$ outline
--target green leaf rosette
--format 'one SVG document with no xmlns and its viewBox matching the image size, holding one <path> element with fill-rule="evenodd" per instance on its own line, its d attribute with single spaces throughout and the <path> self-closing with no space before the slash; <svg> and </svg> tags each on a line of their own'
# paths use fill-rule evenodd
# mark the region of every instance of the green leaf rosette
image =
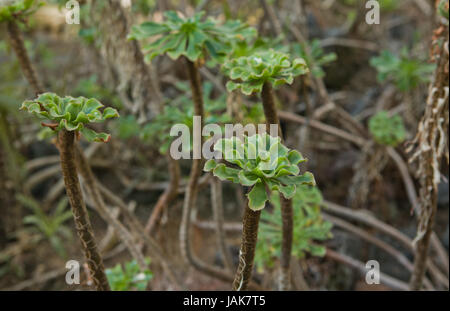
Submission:
<svg viewBox="0 0 450 311">
<path fill-rule="evenodd" d="M 114 118 L 119 116 L 118 111 L 110 107 L 105 108 L 101 112 L 100 108 L 105 107 L 99 101 L 94 98 L 88 99 L 84 97 L 75 97 L 67 96 L 62 98 L 53 93 L 42 93 L 37 99 L 24 101 L 20 109 L 25 110 L 41 119 L 46 119 L 50 123 L 41 123 L 42 125 L 50 128 L 55 131 L 64 129 L 68 131 L 79 131 L 88 141 L 103 142 L 109 141 L 110 135 L 106 133 L 99 133 L 85 126 L 90 123 L 98 123 L 110 118 Z"/>
<path fill-rule="evenodd" d="M 168 11 L 164 13 L 165 21 L 160 23 L 152 22 L 146 22 L 138 26 L 133 27 L 129 36 L 130 39 L 142 40 L 158 36 L 160 37 L 148 44 L 143 46 L 143 50 L 147 54 L 146 58 L 149 62 L 155 57 L 166 53 L 173 59 L 177 59 L 181 56 L 187 57 L 190 61 L 194 62 L 203 56 L 204 51 L 214 58 L 223 56 L 232 50 L 232 42 L 236 40 L 240 41 L 255 36 L 256 30 L 239 21 L 228 21 L 222 24 L 217 20 L 212 18 L 202 19 L 204 12 L 200 12 L 191 17 L 185 18 L 180 17 L 175 11 Z"/>
<path fill-rule="evenodd" d="M 375 141 L 380 144 L 394 147 L 404 141 L 406 137 L 406 131 L 402 119 L 399 115 L 389 116 L 388 112 L 384 111 L 381 111 L 369 119 L 369 129 Z"/>
<path fill-rule="evenodd" d="M 315 181 L 313 175 L 308 172 L 302 175 L 299 174 L 299 169 L 298 164 L 306 161 L 298 151 L 294 150 L 290 150 L 282 144 L 280 138 L 271 136 L 265 133 L 263 134 L 257 134 L 249 137 L 245 136 L 243 141 L 235 137 L 227 139 L 219 139 L 214 146 L 214 150 L 219 152 L 223 155 L 224 163 L 219 163 L 213 159 L 207 161 L 204 167 L 204 171 L 212 171 L 213 175 L 217 177 L 221 180 L 228 180 L 245 186 L 252 187 L 251 191 L 247 194 L 249 201 L 249 207 L 253 210 L 260 210 L 264 208 L 266 202 L 269 198 L 272 191 L 278 191 L 287 199 L 292 198 L 296 192 L 297 186 L 304 184 L 315 185 Z"/>
<path fill-rule="evenodd" d="M 297 58 L 291 61 L 289 55 L 281 52 L 270 50 L 269 51 L 256 53 L 254 55 L 241 57 L 227 61 L 222 67 L 225 74 L 232 80 L 227 83 L 227 90 L 231 92 L 239 88 L 244 94 L 249 95 L 253 93 L 261 93 L 264 83 L 269 82 L 275 87 L 284 84 L 292 84 L 296 76 L 305 74 L 309 71 L 307 66 L 305 60 L 301 58 Z"/>
</svg>

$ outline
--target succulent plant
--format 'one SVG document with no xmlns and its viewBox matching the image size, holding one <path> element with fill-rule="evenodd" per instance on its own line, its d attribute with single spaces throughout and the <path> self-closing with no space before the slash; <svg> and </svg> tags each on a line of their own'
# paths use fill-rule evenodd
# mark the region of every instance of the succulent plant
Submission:
<svg viewBox="0 0 450 311">
<path fill-rule="evenodd" d="M 110 118 L 118 117 L 119 115 L 115 109 L 108 107 L 100 111 L 99 109 L 104 107 L 99 101 L 93 98 L 88 99 L 83 97 L 75 97 L 67 96 L 62 98 L 53 93 L 43 93 L 33 100 L 24 101 L 20 109 L 25 110 L 39 118 L 49 120 L 49 123 L 41 123 L 42 125 L 50 128 L 55 131 L 64 129 L 68 131 L 79 131 L 88 141 L 105 142 L 110 140 L 110 135 L 105 133 L 98 133 L 93 130 L 86 127 L 86 124 L 97 122 L 102 122 Z"/>
<path fill-rule="evenodd" d="M 308 73 L 308 69 L 305 60 L 301 58 L 297 58 L 291 61 L 289 55 L 281 52 L 270 50 L 256 53 L 251 56 L 241 57 L 227 61 L 222 67 L 224 73 L 233 80 L 227 83 L 227 90 L 230 92 L 237 89 L 241 89 L 242 93 L 249 95 L 256 92 L 261 92 L 263 87 L 264 83 L 269 82 L 275 87 L 286 83 L 291 84 L 296 76 Z"/>
<path fill-rule="evenodd" d="M 263 52 L 272 49 L 281 52 L 287 53 L 289 50 L 289 46 L 284 45 L 280 37 L 275 39 L 267 37 L 260 36 L 254 40 L 237 41 L 233 43 L 233 51 L 232 55 L 227 55 L 228 59 L 250 56 L 256 53 Z"/>
<path fill-rule="evenodd" d="M 268 37 L 259 36 L 256 38 L 248 37 L 244 40 L 234 40 L 231 42 L 232 48 L 231 52 L 227 53 L 224 57 L 214 58 L 208 60 L 207 64 L 209 67 L 213 67 L 218 64 L 222 64 L 228 60 L 237 58 L 241 57 L 250 56 L 256 53 L 263 52 L 271 49 L 282 52 L 289 52 L 289 46 L 283 45 L 281 37 L 273 39 Z"/>
<path fill-rule="evenodd" d="M 449 1 L 447 0 L 441 0 L 438 6 L 438 10 L 440 15 L 448 20 L 449 20 Z"/>
<path fill-rule="evenodd" d="M 42 5 L 42 1 L 32 0 L 17 0 L 15 1 L 4 1 L 4 3 L 0 4 L 0 22 L 9 21 L 15 19 L 19 16 L 23 17 L 31 14 L 35 12 L 38 7 Z"/>
<path fill-rule="evenodd" d="M 148 284 L 153 277 L 153 273 L 148 269 L 142 270 L 136 260 L 130 260 L 132 261 L 125 262 L 123 266 L 119 263 L 112 268 L 106 270 L 107 277 L 112 291 L 132 291 L 130 290 L 144 291 L 147 287 Z M 148 266 L 150 263 L 150 258 L 145 259 Z"/>
<path fill-rule="evenodd" d="M 65 247 L 72 237 L 72 232 L 66 224 L 67 220 L 72 217 L 72 212 L 66 209 L 67 205 L 67 199 L 63 198 L 57 203 L 56 207 L 51 214 L 44 212 L 39 202 L 30 197 L 23 195 L 17 195 L 17 198 L 25 207 L 29 208 L 32 214 L 28 215 L 23 218 L 23 223 L 30 226 L 24 229 L 38 235 L 37 236 L 37 242 L 46 239 L 61 258 L 66 258 L 66 251 Z"/>
<path fill-rule="evenodd" d="M 395 55 L 389 51 L 385 50 L 378 57 L 374 57 L 370 60 L 370 64 L 377 69 L 378 73 L 377 78 L 379 82 L 383 82 L 389 79 L 393 81 L 399 90 L 405 92 L 412 90 L 422 83 L 429 81 L 432 72 L 434 71 L 435 65 L 427 63 L 419 59 L 415 59 L 410 56 L 407 49 L 403 48 L 399 56 Z"/>
<path fill-rule="evenodd" d="M 307 52 L 304 46 L 298 43 L 292 45 L 292 50 L 293 54 L 302 57 L 306 62 L 312 73 L 315 77 L 321 78 L 325 76 L 325 73 L 322 67 L 327 64 L 336 60 L 337 58 L 336 53 L 325 53 L 324 49 L 320 46 L 320 40 L 315 39 L 308 44 L 310 49 L 310 53 Z"/>
<path fill-rule="evenodd" d="M 293 204 L 294 221 L 293 234 L 292 255 L 298 258 L 303 258 L 307 252 L 314 256 L 323 256 L 325 253 L 325 247 L 321 245 L 314 243 L 314 241 L 322 241 L 332 237 L 331 230 L 332 224 L 322 218 L 321 214 L 322 194 L 318 188 L 307 185 L 300 185 L 297 190 L 295 195 L 292 200 Z M 282 223 L 280 197 L 275 191 L 270 200 L 274 207 L 273 212 L 264 211 L 261 216 L 261 222 L 259 228 L 259 236 L 257 245 L 255 261 L 257 268 L 261 271 L 267 266 L 272 267 L 274 263 L 273 259 L 279 257 L 281 253 L 282 237 Z"/>
<path fill-rule="evenodd" d="M 406 133 L 402 119 L 399 115 L 395 115 L 391 117 L 389 115 L 386 111 L 380 111 L 374 116 L 369 120 L 369 129 L 374 138 L 376 142 L 383 145 L 396 147 L 400 143 L 405 140 Z"/>
<path fill-rule="evenodd" d="M 158 142 L 160 154 L 166 154 L 169 149 L 174 137 L 170 136 L 170 130 L 173 125 L 178 124 L 186 124 L 192 131 L 193 123 L 193 116 L 194 114 L 192 101 L 189 88 L 185 83 L 180 83 L 176 86 L 183 92 L 182 95 L 169 102 L 164 108 L 163 112 L 157 116 L 150 122 L 139 128 L 139 135 L 143 142 L 155 145 L 155 142 Z M 203 99 L 205 106 L 205 111 L 204 124 L 223 124 L 230 121 L 230 117 L 222 112 L 226 110 L 225 96 L 221 96 L 217 98 L 212 98 L 213 85 L 209 82 L 205 82 L 202 89 Z"/>
<path fill-rule="evenodd" d="M 148 53 L 146 58 L 150 61 L 155 57 L 162 54 L 167 53 L 172 59 L 176 59 L 183 55 L 187 57 L 190 61 L 194 62 L 203 55 L 205 49 L 211 57 L 217 57 L 225 54 L 231 50 L 231 41 L 236 40 L 243 40 L 256 34 L 256 31 L 240 21 L 228 21 L 221 25 L 218 20 L 211 18 L 201 21 L 205 12 L 198 12 L 194 16 L 186 18 L 182 18 L 174 11 L 168 11 L 163 14 L 167 20 L 161 23 L 151 22 L 146 22 L 138 26 L 134 26 L 128 38 L 140 40 L 160 35 L 160 38 L 143 47 L 144 52 Z"/>
<path fill-rule="evenodd" d="M 212 159 L 208 160 L 205 164 L 204 171 L 212 171 L 213 175 L 222 180 L 227 180 L 252 188 L 248 194 L 249 206 L 252 210 L 260 210 L 264 208 L 266 202 L 269 198 L 271 191 L 279 191 L 285 198 L 289 199 L 293 197 L 296 191 L 297 186 L 304 184 L 315 185 L 314 176 L 308 172 L 300 176 L 298 164 L 306 161 L 298 151 L 294 150 L 290 150 L 282 144 L 279 137 L 273 137 L 265 133 L 253 135 L 249 137 L 244 136 L 244 142 L 236 137 L 218 140 L 214 146 L 214 150 L 222 152 L 225 161 L 232 164 L 232 167 L 223 163 L 219 163 Z"/>
</svg>

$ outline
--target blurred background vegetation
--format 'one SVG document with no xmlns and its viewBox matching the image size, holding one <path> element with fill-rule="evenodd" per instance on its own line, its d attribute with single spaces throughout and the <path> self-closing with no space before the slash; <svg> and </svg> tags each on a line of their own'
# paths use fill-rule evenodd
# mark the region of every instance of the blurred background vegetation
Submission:
<svg viewBox="0 0 450 311">
<path fill-rule="evenodd" d="M 234 47 L 232 57 L 250 55 L 255 52 L 273 49 L 304 58 L 311 73 L 277 90 L 276 98 L 287 146 L 301 151 L 308 160 L 307 169 L 315 174 L 317 188 L 304 187 L 295 198 L 293 265 L 294 289 L 343 290 L 393 290 L 388 284 L 370 287 L 364 283 L 364 263 L 371 259 L 378 260 L 384 273 L 406 284 L 411 274 L 412 250 L 371 222 L 394 228 L 408 240 L 415 238 L 417 224 L 410 192 L 417 196 L 418 184 L 414 177 L 415 167 L 406 163 L 405 142 L 414 138 L 420 119 L 424 112 L 429 83 L 436 65 L 428 61 L 433 31 L 439 19 L 432 0 L 380 0 L 381 25 L 367 25 L 364 20 L 365 12 L 364 1 L 348 0 L 144 0 L 114 1 L 121 10 L 117 15 L 108 15 L 101 4 L 81 0 L 81 25 L 65 24 L 65 0 L 47 1 L 21 25 L 26 49 L 45 89 L 63 95 L 95 97 L 105 105 L 117 108 L 122 117 L 100 125 L 112 132 L 113 140 L 103 145 L 81 141 L 97 178 L 145 224 L 171 179 L 166 156 L 171 140 L 170 127 L 177 122 L 192 125 L 192 99 L 186 76 L 178 62 L 165 57 L 157 57 L 147 66 L 151 80 L 148 87 L 153 102 L 161 108 L 156 115 L 136 105 L 133 89 L 139 76 L 133 77 L 133 70 L 111 40 L 120 33 L 120 24 L 126 29 L 145 21 L 161 21 L 163 11 L 171 9 L 187 16 L 201 10 L 221 20 L 238 19 L 256 28 L 259 34 L 257 38 Z M 63 280 L 65 260 L 82 259 L 64 192 L 57 152 L 52 135 L 39 130 L 39 122 L 17 110 L 24 100 L 34 98 L 34 93 L 27 83 L 7 39 L 6 26 L 2 24 L 0 30 L 0 148 L 4 192 L 0 200 L 0 289 L 72 290 Z M 90 216 L 108 269 L 108 276 L 114 290 L 144 290 L 150 283 L 151 289 L 174 289 L 157 265 L 142 275 L 110 227 L 89 207 Z M 202 70 L 206 123 L 264 123 L 264 117 L 258 96 L 245 97 L 235 92 L 228 94 L 225 90 L 226 79 L 215 62 L 207 58 Z M 227 290 L 230 284 L 199 274 L 184 264 L 178 249 L 178 228 L 181 216 L 182 192 L 178 195 L 161 213 L 151 233 L 172 259 L 175 274 L 184 281 L 182 286 L 194 290 Z M 273 289 L 281 242 L 279 208 L 274 207 L 263 212 L 256 258 L 256 279 L 267 288 Z M 205 259 L 223 266 L 214 235 L 208 182 L 204 182 L 196 207 L 192 240 L 195 252 Z M 226 240 L 236 265 L 244 197 L 241 188 L 226 182 L 223 187 Z M 449 220 L 448 185 L 441 183 L 435 229 L 441 249 L 448 250 Z M 448 289 L 448 268 L 434 255 L 437 270 L 428 274 L 429 288 Z M 179 163 L 181 174 L 180 190 L 186 184 L 190 163 L 182 159 Z M 115 25 L 107 36 L 104 25 Z M 88 289 L 85 276 L 79 288 Z M 448 172 L 448 164 L 444 162 L 442 172 Z M 116 209 L 117 203 L 110 203 L 110 208 Z"/>
</svg>

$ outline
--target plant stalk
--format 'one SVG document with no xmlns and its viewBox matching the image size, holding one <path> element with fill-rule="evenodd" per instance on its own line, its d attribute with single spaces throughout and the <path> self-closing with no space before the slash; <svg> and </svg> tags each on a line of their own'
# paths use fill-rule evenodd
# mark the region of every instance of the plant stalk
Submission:
<svg viewBox="0 0 450 311">
<path fill-rule="evenodd" d="M 133 236 L 130 232 L 113 214 L 112 210 L 108 209 L 99 190 L 95 177 L 82 151 L 79 146 L 75 146 L 76 152 L 76 161 L 77 167 L 82 178 L 85 183 L 85 188 L 88 195 L 93 201 L 96 209 L 103 219 L 112 226 L 128 249 L 133 258 L 134 258 L 142 271 L 148 268 L 144 255 L 138 247 L 136 242 Z"/>
<path fill-rule="evenodd" d="M 14 51 L 18 59 L 21 68 L 25 77 L 31 86 L 32 86 L 36 96 L 43 93 L 43 89 L 37 77 L 36 73 L 27 53 L 22 36 L 21 31 L 16 21 L 12 20 L 7 23 L 7 30 L 9 37 L 10 44 Z"/>
<path fill-rule="evenodd" d="M 225 281 L 231 281 L 232 277 L 222 270 L 204 263 L 193 254 L 190 240 L 191 218 L 192 210 L 196 202 L 199 180 L 202 170 L 203 159 L 198 159 L 194 157 L 184 200 L 182 218 L 180 228 L 180 246 L 182 255 L 186 261 L 199 271 Z M 200 75 L 196 64 L 186 59 L 187 73 L 188 73 L 194 106 L 194 116 L 201 116 L 203 125 L 203 100 L 201 88 Z M 202 136 L 200 135 L 198 143 L 200 143 L 200 147 L 201 149 Z M 198 148 L 195 143 L 192 149 Z"/>
<path fill-rule="evenodd" d="M 430 242 L 432 236 L 437 208 L 438 189 L 438 185 L 441 179 L 440 166 L 441 157 L 445 157 L 448 163 L 449 158 L 448 149 L 449 105 L 449 77 L 448 66 L 449 62 L 448 39 L 448 26 L 441 25 L 434 34 L 439 36 L 434 43 L 434 49 L 432 56 L 437 58 L 437 65 L 435 70 L 433 82 L 430 85 L 424 115 L 418 127 L 418 132 L 414 141 L 417 145 L 417 149 L 409 161 L 418 160 L 418 166 L 417 175 L 420 179 L 420 204 L 421 206 L 417 236 L 415 240 L 416 247 L 413 273 L 409 284 L 411 290 L 420 290 L 425 276 Z M 439 44 L 438 40 L 442 40 Z"/>
<path fill-rule="evenodd" d="M 217 241 L 224 263 L 224 265 L 228 271 L 233 271 L 233 263 L 231 255 L 228 248 L 226 244 L 226 235 L 224 229 L 223 201 L 222 188 L 221 182 L 218 179 L 214 178 L 211 181 L 211 201 L 213 209 L 213 217 L 216 223 L 216 229 Z"/>
<path fill-rule="evenodd" d="M 67 195 L 73 212 L 77 233 L 81 242 L 82 246 L 93 281 L 95 286 L 98 291 L 106 291 L 110 290 L 104 267 L 102 258 L 98 250 L 85 204 L 83 198 L 76 168 L 74 140 L 75 140 L 75 131 L 60 130 L 59 135 L 58 143 L 60 154 L 61 166 Z"/>
<path fill-rule="evenodd" d="M 282 239 L 280 263 L 281 267 L 279 281 L 279 290 L 290 290 L 291 281 L 290 279 L 291 275 L 290 266 L 293 238 L 293 211 L 292 200 L 287 200 L 280 194 L 282 222 Z M 278 134 L 283 141 L 283 137 L 279 120 L 272 86 L 270 82 L 264 83 L 261 95 L 262 97 L 263 107 L 266 120 L 266 129 L 268 133 L 271 124 L 278 124 Z"/>
<path fill-rule="evenodd" d="M 152 213 L 147 222 L 145 226 L 145 234 L 151 234 L 153 229 L 158 221 L 162 212 L 169 204 L 178 195 L 178 191 L 180 179 L 180 169 L 178 161 L 174 159 L 168 153 L 167 157 L 170 177 L 170 182 L 169 186 L 159 198 L 153 209 Z"/>
<path fill-rule="evenodd" d="M 281 256 L 280 260 L 281 272 L 279 278 L 279 290 L 285 291 L 290 289 L 291 283 L 291 273 L 290 268 L 293 239 L 293 211 L 292 200 L 288 200 L 280 195 L 281 203 L 282 225 L 282 235 Z"/>
<path fill-rule="evenodd" d="M 243 217 L 243 228 L 241 244 L 239 255 L 239 264 L 232 287 L 232 290 L 237 291 L 242 291 L 248 289 L 248 284 L 251 278 L 258 234 L 258 229 L 261 211 L 254 211 L 249 208 L 247 203 Z"/>
<path fill-rule="evenodd" d="M 21 176 L 18 164 L 17 153 L 10 139 L 11 133 L 7 118 L 7 111 L 0 111 L 0 215 L 2 215 L 0 222 L 0 246 L 8 240 L 8 236 L 20 228 L 22 221 L 22 207 L 18 204 L 15 195 L 20 190 L 21 180 Z"/>
<path fill-rule="evenodd" d="M 146 247 L 150 252 L 153 259 L 161 264 L 162 267 L 168 278 L 172 283 L 176 290 L 182 290 L 177 279 L 174 274 L 169 261 L 165 253 L 157 243 L 150 235 L 145 233 L 144 227 L 139 221 L 135 215 L 130 211 L 126 203 L 119 197 L 109 190 L 104 186 L 96 179 L 97 186 L 105 199 L 116 205 L 123 216 L 125 221 L 133 235 L 139 237 L 143 240 Z"/>
<path fill-rule="evenodd" d="M 1 215 L 3 215 L 0 219 L 0 247 L 3 249 L 6 245 L 8 239 L 7 235 L 9 234 L 8 221 L 5 216 L 8 215 L 8 208 L 13 205 L 15 205 L 11 203 L 12 198 L 10 196 L 10 190 L 7 184 L 8 176 L 6 159 L 6 155 L 3 151 L 3 148 L 0 148 L 0 200 L 1 204 L 0 207 L 0 211 Z"/>
<path fill-rule="evenodd" d="M 195 267 L 197 266 L 196 261 L 191 251 L 190 234 L 191 225 L 190 227 L 192 209 L 195 204 L 198 190 L 198 183 L 202 169 L 201 167 L 202 163 L 202 159 L 197 159 L 193 158 L 189 181 L 186 190 L 183 207 L 182 219 L 180 229 L 180 242 L 181 252 L 184 258 Z M 201 93 L 201 86 L 200 78 L 197 66 L 186 58 L 187 71 L 190 83 L 194 108 L 194 116 L 198 116 L 203 117 L 203 99 Z M 196 149 L 196 146 L 192 147 Z"/>
</svg>

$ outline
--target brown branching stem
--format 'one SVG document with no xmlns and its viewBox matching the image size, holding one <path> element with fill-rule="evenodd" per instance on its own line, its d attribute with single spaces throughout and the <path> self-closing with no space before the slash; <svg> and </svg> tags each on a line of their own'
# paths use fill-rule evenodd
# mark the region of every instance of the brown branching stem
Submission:
<svg viewBox="0 0 450 311">
<path fill-rule="evenodd" d="M 448 164 L 448 137 L 449 119 L 448 115 L 449 109 L 449 55 L 448 26 L 444 25 L 440 25 L 433 35 L 435 40 L 432 53 L 433 57 L 437 59 L 437 64 L 433 81 L 430 85 L 424 115 L 418 126 L 418 132 L 414 141 L 416 149 L 409 161 L 418 160 L 418 168 L 417 173 L 420 183 L 420 206 L 419 223 L 417 235 L 415 242 L 416 252 L 415 250 L 414 270 L 410 282 L 410 290 L 421 290 L 425 274 L 430 242 L 432 238 L 434 221 L 437 210 L 437 205 L 438 185 L 440 181 L 440 161 L 445 156 Z"/>
<path fill-rule="evenodd" d="M 336 217 L 331 216 L 327 214 L 323 213 L 323 218 L 333 223 L 334 225 L 354 234 L 359 237 L 369 242 L 383 250 L 394 258 L 403 266 L 410 272 L 413 270 L 413 265 L 405 255 L 397 249 L 368 232 L 346 221 Z M 434 289 L 430 281 L 427 278 L 425 281 L 427 289 L 432 290 Z"/>
<path fill-rule="evenodd" d="M 163 193 L 159 198 L 153 209 L 152 213 L 147 222 L 145 228 L 145 233 L 150 235 L 152 231 L 159 219 L 161 214 L 163 211 L 177 195 L 180 181 L 180 169 L 178 161 L 173 159 L 170 155 L 167 155 L 168 164 L 170 177 L 170 181 L 169 185 Z"/>
<path fill-rule="evenodd" d="M 268 4 L 266 0 L 260 0 L 260 3 L 270 23 L 270 24 L 275 36 L 280 36 L 284 33 L 283 32 L 282 26 L 278 18 L 274 9 L 271 5 Z"/>
<path fill-rule="evenodd" d="M 7 113 L 0 110 L 0 213 L 2 216 L 0 220 L 0 249 L 7 240 L 7 236 L 17 230 L 22 225 L 22 207 L 17 203 L 16 196 L 17 192 L 21 190 L 22 184 L 19 172 L 18 162 L 16 151 L 10 137 L 11 137 L 11 130 L 7 118 Z"/>
<path fill-rule="evenodd" d="M 64 267 L 53 270 L 37 275 L 30 279 L 25 280 L 21 282 L 10 287 L 0 289 L 2 291 L 22 291 L 28 288 L 37 286 L 40 284 L 48 282 L 57 278 L 63 276 L 67 273 L 67 269 Z M 124 250 L 123 244 L 114 249 L 104 255 L 104 259 L 107 260 L 115 257 Z"/>
<path fill-rule="evenodd" d="M 180 228 L 180 246 L 182 255 L 188 263 L 201 272 L 225 281 L 231 281 L 232 277 L 224 271 L 213 266 L 206 264 L 194 255 L 192 251 L 190 236 L 191 226 L 191 218 L 192 210 L 196 203 L 199 181 L 202 170 L 203 159 L 194 157 L 188 183 L 186 190 L 183 206 L 182 218 Z M 198 69 L 197 64 L 186 59 L 187 71 L 189 78 L 194 106 L 194 116 L 200 116 L 203 124 L 203 100 L 201 86 L 200 75 Z M 194 143 L 193 150 L 199 147 Z M 202 138 L 200 137 L 200 143 L 200 147 Z"/>
<path fill-rule="evenodd" d="M 217 241 L 223 260 L 225 266 L 228 271 L 233 272 L 233 263 L 231 255 L 229 250 L 226 244 L 226 235 L 224 229 L 223 201 L 222 188 L 221 182 L 216 178 L 211 179 L 211 201 L 213 212 L 213 217 L 216 224 L 216 229 Z"/>
<path fill-rule="evenodd" d="M 388 147 L 387 152 L 398 168 L 405 186 L 409 200 L 411 203 L 415 213 L 419 218 L 420 212 L 420 204 L 412 178 L 409 172 L 407 164 L 397 152 L 392 147 Z M 448 274 L 449 268 L 449 258 L 447 253 L 444 247 L 440 241 L 436 233 L 432 231 L 430 238 L 430 243 L 436 253 L 438 258 L 446 273 Z"/>
<path fill-rule="evenodd" d="M 407 164 L 403 160 L 393 148 L 387 148 L 387 152 L 398 168 L 402 178 L 412 207 L 418 206 L 417 200 L 417 196 L 412 179 L 407 168 Z M 361 148 L 365 145 L 367 140 L 362 137 L 326 124 L 316 120 L 310 120 L 309 125 L 314 129 L 335 136 L 352 143 Z M 446 271 L 448 271 L 448 255 L 434 232 L 431 237 L 431 243 L 433 248 L 437 253 L 441 263 L 443 263 Z M 279 111 L 280 117 L 284 120 L 301 124 L 307 124 L 308 120 L 301 116 L 289 112 Z"/>
<path fill-rule="evenodd" d="M 327 211 L 352 220 L 362 223 L 375 229 L 385 234 L 390 236 L 400 242 L 405 247 L 409 250 L 414 251 L 412 241 L 408 236 L 401 232 L 397 229 L 383 222 L 372 216 L 366 212 L 362 211 L 356 211 L 347 207 L 340 206 L 332 202 L 324 201 L 323 203 Z M 449 286 L 449 281 L 447 277 L 442 273 L 438 269 L 431 260 L 428 260 L 427 265 L 430 272 L 433 276 L 437 280 L 443 285 L 448 288 Z"/>
<path fill-rule="evenodd" d="M 36 73 L 26 50 L 22 36 L 21 31 L 16 21 L 12 20 L 7 23 L 7 30 L 9 37 L 10 44 L 14 51 L 18 59 L 19 63 L 24 75 L 28 82 L 32 87 L 35 94 L 36 95 L 43 93 L 41 84 L 37 78 Z"/>
<path fill-rule="evenodd" d="M 110 290 L 107 278 L 105 272 L 102 258 L 98 250 L 97 244 L 95 240 L 91 225 L 83 198 L 77 173 L 75 155 L 75 133 L 72 131 L 60 130 L 58 140 L 58 145 L 60 153 L 61 166 L 67 195 L 73 212 L 77 233 L 81 242 L 82 246 L 94 284 L 97 290 L 102 291 L 106 291 Z"/>
<path fill-rule="evenodd" d="M 106 200 L 115 205 L 119 207 L 120 212 L 123 216 L 125 221 L 133 235 L 139 237 L 143 240 L 145 245 L 150 252 L 153 259 L 159 263 L 160 263 L 169 280 L 170 280 L 177 290 L 181 290 L 179 283 L 172 270 L 170 266 L 170 262 L 164 252 L 153 238 L 149 235 L 145 233 L 144 226 L 142 225 L 134 214 L 132 214 L 127 205 L 123 200 L 97 181 L 99 189 L 102 194 Z"/>
<path fill-rule="evenodd" d="M 359 271 L 363 275 L 367 274 L 367 269 L 364 263 L 354 259 L 346 255 L 339 253 L 327 248 L 325 257 L 349 266 Z M 392 277 L 381 272 L 380 275 L 380 282 L 391 288 L 395 290 L 400 290 L 404 291 L 408 290 L 407 284 L 399 280 Z"/>
<path fill-rule="evenodd" d="M 279 282 L 279 290 L 289 290 L 291 282 L 290 279 L 291 274 L 290 269 L 290 264 L 293 239 L 293 212 L 292 201 L 286 199 L 280 194 L 282 221 L 282 235 L 281 256 L 280 260 L 281 264 L 281 270 Z M 270 125 L 274 124 L 278 125 L 278 134 L 283 140 L 283 138 L 274 97 L 272 86 L 270 82 L 264 83 L 261 95 L 262 97 L 263 107 L 266 120 L 266 130 L 270 131 Z"/>
<path fill-rule="evenodd" d="M 7 215 L 8 208 L 14 205 L 12 201 L 13 197 L 12 198 L 10 194 L 11 192 L 8 186 L 8 176 L 7 167 L 6 154 L 3 148 L 0 148 L 0 202 L 2 202 L 0 208 L 0 212 L 3 216 L 0 221 L 0 246 L 2 249 L 5 247 L 7 239 L 7 235 L 10 231 L 8 227 L 8 220 L 5 216 Z"/>
<path fill-rule="evenodd" d="M 137 244 L 129 230 L 113 215 L 112 210 L 108 209 L 99 190 L 93 173 L 81 149 L 77 146 L 75 146 L 75 155 L 78 170 L 83 180 L 87 194 L 93 201 L 95 208 L 101 216 L 108 224 L 112 226 L 128 249 L 133 258 L 135 259 L 142 271 L 148 268 L 144 256 L 141 251 L 137 246 Z"/>
<path fill-rule="evenodd" d="M 244 211 L 243 220 L 243 227 L 242 238 L 239 256 L 239 264 L 232 287 L 232 290 L 237 291 L 242 291 L 248 289 L 248 284 L 251 278 L 256 247 L 258 232 L 259 221 L 261 213 L 261 211 L 254 211 L 249 208 L 247 203 Z"/>
</svg>

